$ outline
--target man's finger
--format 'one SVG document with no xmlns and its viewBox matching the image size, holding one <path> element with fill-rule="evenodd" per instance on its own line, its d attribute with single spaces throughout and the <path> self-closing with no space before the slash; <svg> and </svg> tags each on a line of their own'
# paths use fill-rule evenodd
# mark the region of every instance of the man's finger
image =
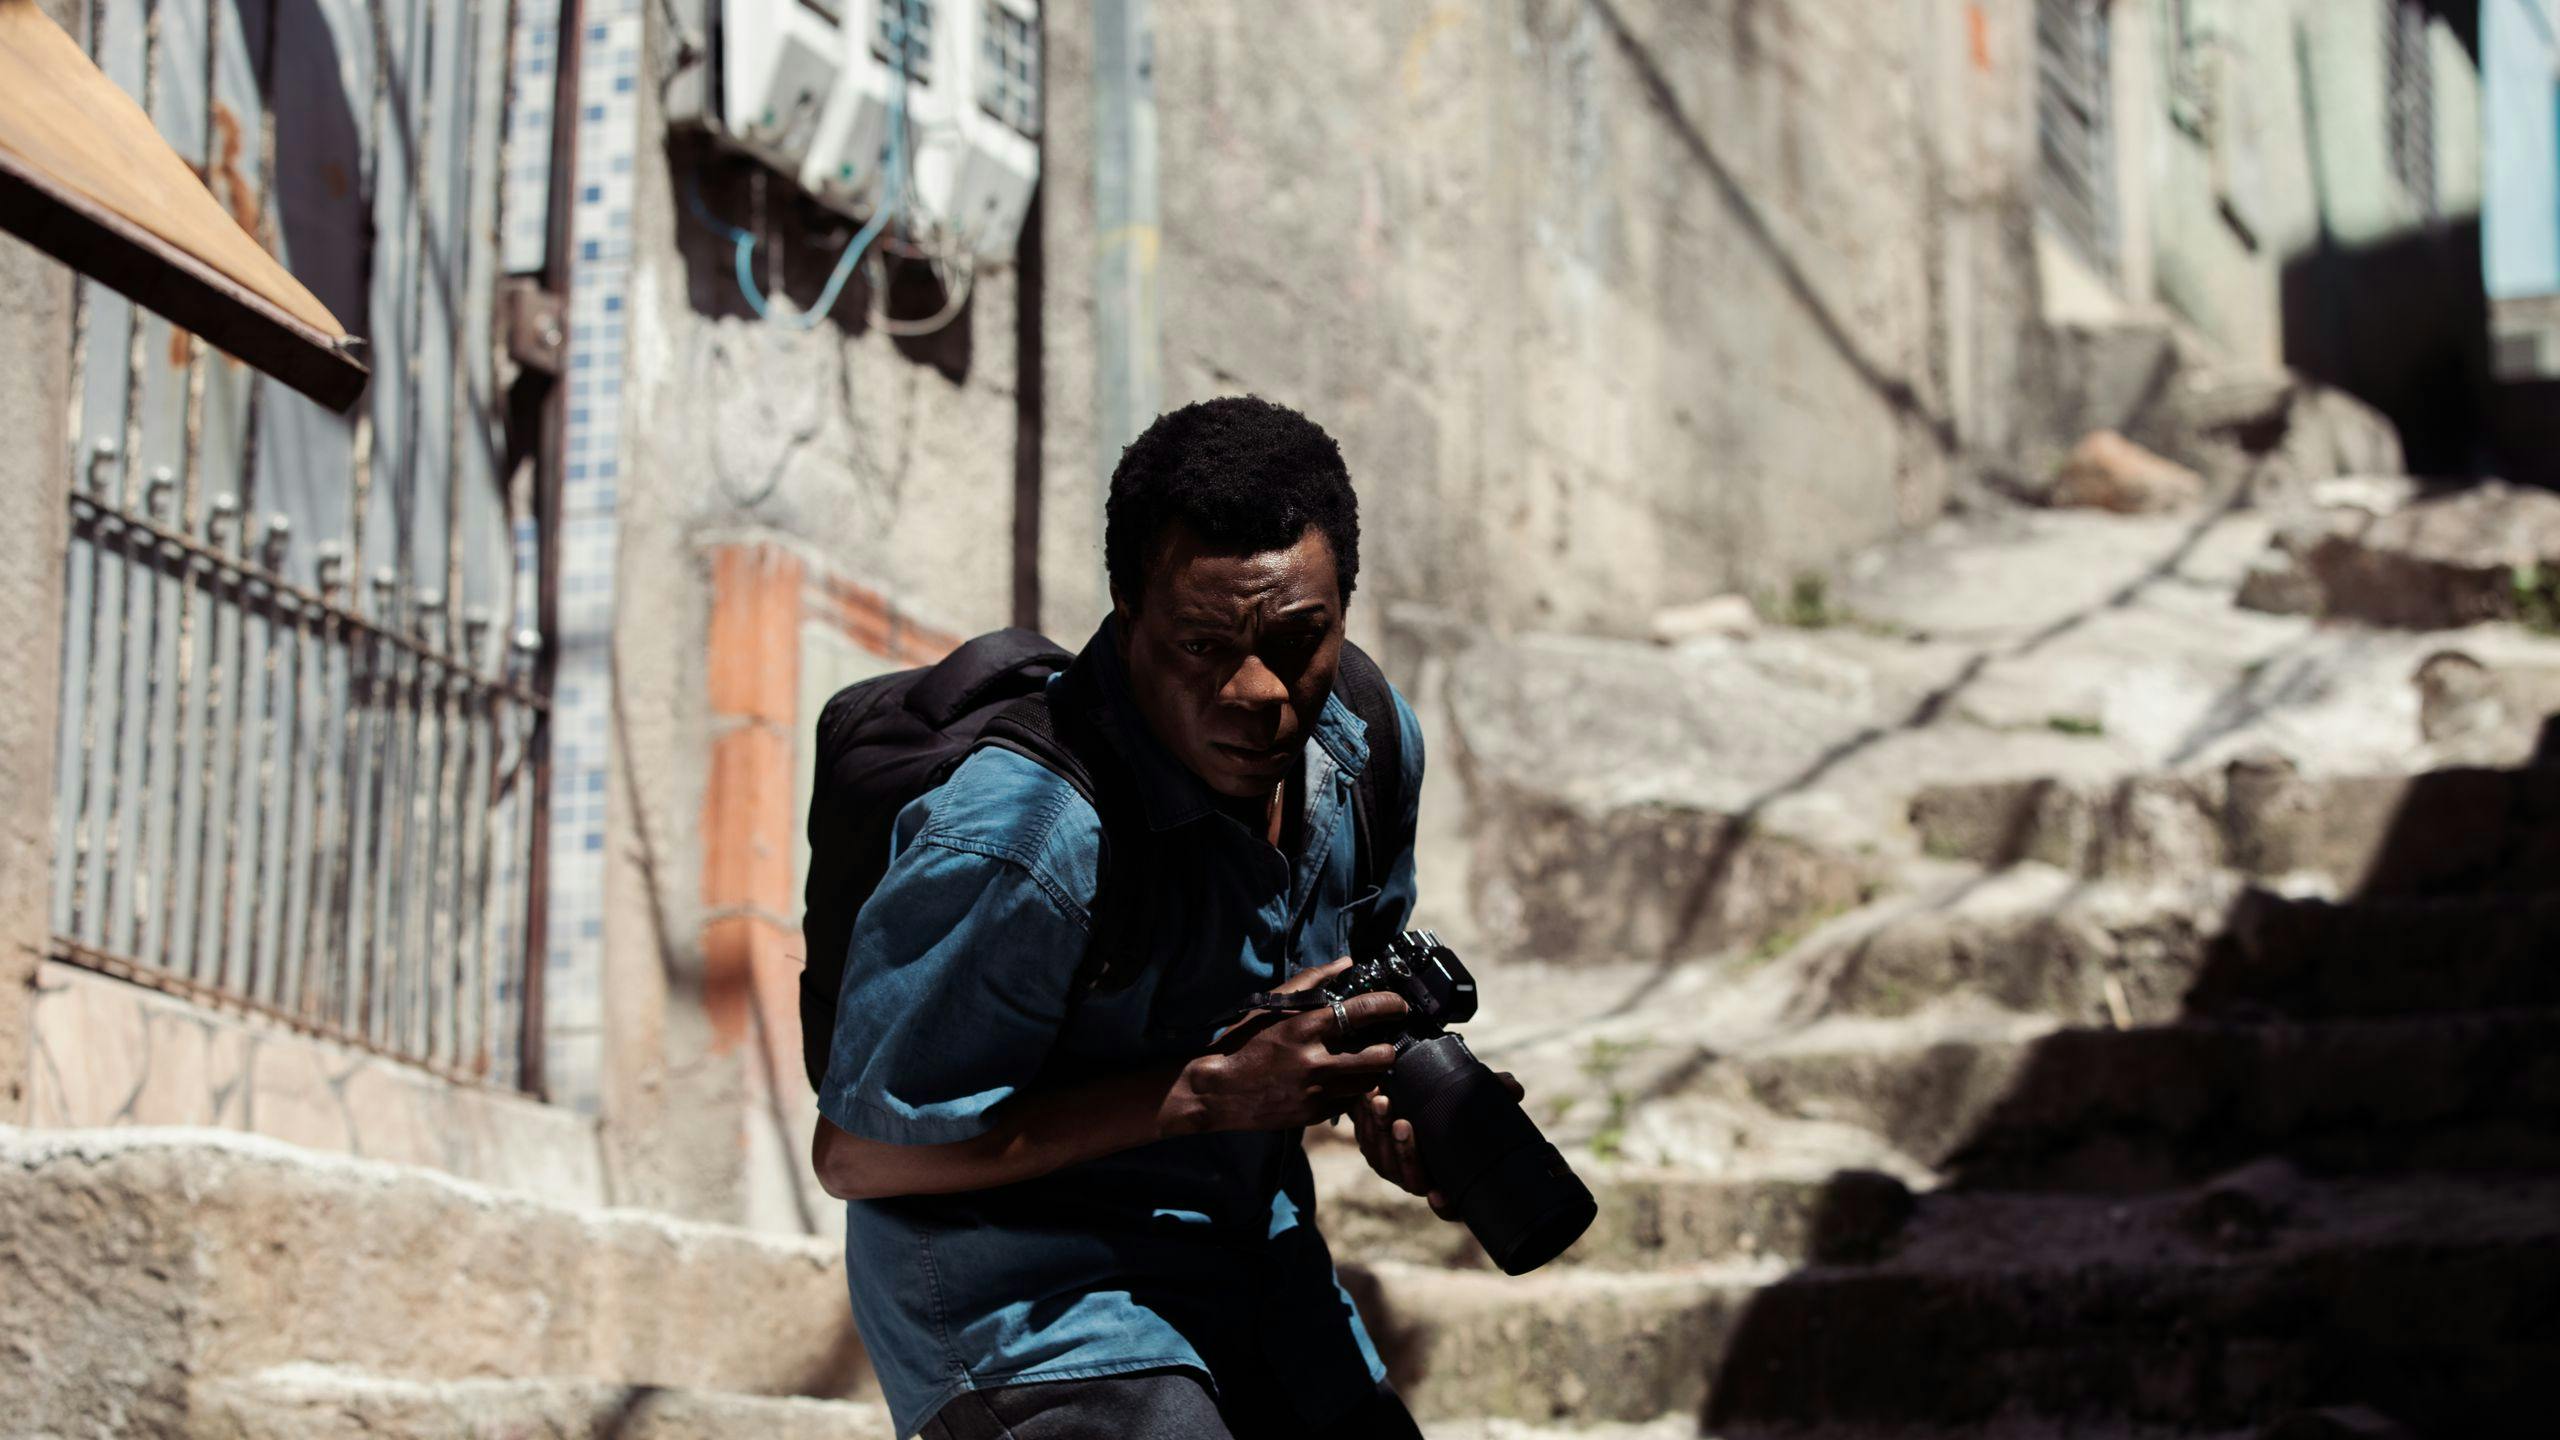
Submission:
<svg viewBox="0 0 2560 1440">
<path fill-rule="evenodd" d="M 1430 1181 L 1419 1158 L 1411 1122 L 1399 1119 L 1393 1122 L 1392 1129 L 1393 1147 L 1403 1186 L 1411 1193 L 1422 1194 L 1430 1190 Z"/>
<path fill-rule="evenodd" d="M 1382 1147 L 1382 1134 L 1386 1104 L 1385 1098 L 1372 1092 L 1355 1103 L 1353 1111 L 1356 1131 L 1364 1157 L 1371 1166 L 1383 1176 L 1389 1174 L 1389 1161 Z"/>
<path fill-rule="evenodd" d="M 1392 1069 L 1397 1057 L 1393 1043 L 1380 1042 L 1361 1049 L 1334 1054 L 1318 1062 L 1319 1068 L 1328 1075 L 1359 1080 L 1363 1089 L 1374 1088 L 1380 1078 Z"/>
<path fill-rule="evenodd" d="M 1274 993 L 1293 993 L 1302 991 L 1327 981 L 1340 973 L 1352 964 L 1350 957 L 1343 957 L 1327 964 L 1299 971 L 1274 988 Z"/>
<path fill-rule="evenodd" d="M 1495 1072 L 1494 1077 L 1511 1095 L 1515 1101 L 1525 1099 L 1525 1088 L 1510 1072 Z"/>
<path fill-rule="evenodd" d="M 1351 998 L 1344 1003 L 1350 1026 L 1355 1031 L 1408 1014 L 1411 1008 L 1402 996 L 1386 992 L 1369 992 Z M 1325 1014 L 1330 1021 L 1329 1009 Z"/>
<path fill-rule="evenodd" d="M 1331 1005 L 1297 1013 L 1284 1022 L 1296 1027 L 1299 1038 L 1316 1040 L 1339 1052 L 1347 1038 L 1388 1023 L 1409 1012 L 1410 1007 L 1401 996 L 1373 991 L 1342 1002 L 1342 1018 L 1338 1020 Z"/>
</svg>

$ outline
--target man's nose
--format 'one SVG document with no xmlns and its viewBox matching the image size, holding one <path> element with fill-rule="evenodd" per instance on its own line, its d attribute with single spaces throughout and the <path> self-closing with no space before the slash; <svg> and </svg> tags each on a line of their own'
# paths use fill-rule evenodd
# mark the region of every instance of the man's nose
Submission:
<svg viewBox="0 0 2560 1440">
<path fill-rule="evenodd" d="M 1248 655 L 1230 679 L 1221 698 L 1227 704 L 1246 708 L 1259 709 L 1285 704 L 1290 693 L 1286 684 L 1259 656 Z"/>
</svg>

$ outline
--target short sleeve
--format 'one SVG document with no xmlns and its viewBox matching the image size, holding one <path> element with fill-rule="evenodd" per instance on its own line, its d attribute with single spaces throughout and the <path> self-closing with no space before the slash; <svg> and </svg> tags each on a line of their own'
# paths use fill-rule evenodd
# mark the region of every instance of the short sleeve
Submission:
<svg viewBox="0 0 2560 1440">
<path fill-rule="evenodd" d="M 1394 918 L 1391 931 L 1409 927 L 1419 894 L 1415 852 L 1425 759 L 1423 735 L 1418 720 L 1402 695 L 1390 689 L 1401 733 L 1401 811 L 1391 822 L 1388 860 L 1375 913 Z"/>
<path fill-rule="evenodd" d="M 976 1138 L 993 1127 L 992 1111 L 1040 1072 L 1065 1018 L 1070 988 L 1087 943 L 1086 912 L 1042 857 L 1039 834 L 1027 834 L 1019 814 L 1007 831 L 980 834 L 983 827 L 930 821 L 896 855 L 877 890 L 858 915 L 846 964 L 828 1070 L 818 1098 L 822 1113 L 851 1134 L 888 1143 L 937 1144 Z"/>
</svg>

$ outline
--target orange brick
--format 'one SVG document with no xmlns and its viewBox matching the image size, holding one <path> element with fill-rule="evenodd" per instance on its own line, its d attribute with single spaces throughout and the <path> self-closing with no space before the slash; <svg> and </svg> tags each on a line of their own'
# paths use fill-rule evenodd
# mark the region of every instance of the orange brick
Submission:
<svg viewBox="0 0 2560 1440">
<path fill-rule="evenodd" d="M 795 554 L 763 543 L 718 546 L 712 554 L 713 591 L 709 633 L 709 699 L 715 715 L 752 717 L 789 727 L 796 723 L 798 646 L 804 566 Z"/>
<path fill-rule="evenodd" d="M 792 911 L 793 831 L 796 813 L 791 741 L 776 727 L 750 723 L 718 736 L 713 742 L 710 773 L 703 804 L 704 904 L 713 907 L 752 907 L 783 915 Z"/>
<path fill-rule="evenodd" d="M 762 938 L 750 948 L 753 996 L 768 1065 L 782 1094 L 789 1099 L 805 1098 L 809 1093 L 800 1051 L 799 978 L 805 961 L 802 936 L 758 918 L 755 923 Z"/>
<path fill-rule="evenodd" d="M 960 640 L 942 631 L 918 625 L 902 614 L 894 614 L 892 656 L 914 665 L 930 665 L 937 662 L 959 646 Z"/>
<path fill-rule="evenodd" d="M 840 588 L 835 595 L 837 624 L 854 643 L 877 655 L 892 656 L 890 615 L 886 604 L 874 593 L 849 586 Z"/>
<path fill-rule="evenodd" d="M 788 1016 L 796 1015 L 798 968 L 789 948 L 791 938 L 780 924 L 763 916 L 730 913 L 707 922 L 701 936 L 704 983 L 704 1007 L 711 1026 L 713 1052 L 725 1054 L 745 1038 L 751 1021 L 759 1022 L 770 1047 L 787 1051 L 787 1072 L 798 1073 L 796 1018 L 778 1031 Z M 790 1006 L 781 1007 L 776 991 L 787 992 Z"/>
</svg>

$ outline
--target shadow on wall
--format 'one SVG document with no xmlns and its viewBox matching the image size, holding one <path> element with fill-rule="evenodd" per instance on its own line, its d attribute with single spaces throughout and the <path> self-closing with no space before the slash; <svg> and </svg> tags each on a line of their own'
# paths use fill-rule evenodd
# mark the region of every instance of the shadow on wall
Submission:
<svg viewBox="0 0 2560 1440">
<path fill-rule="evenodd" d="M 675 248 L 683 260 L 689 305 L 707 320 L 759 318 L 737 279 L 736 229 L 755 234 L 749 272 L 760 290 L 804 314 L 819 303 L 846 245 L 859 227 L 809 200 L 796 187 L 750 160 L 720 152 L 700 137 L 671 137 L 666 152 L 674 201 L 671 218 Z M 840 337 L 862 337 L 879 328 L 874 315 L 916 320 L 936 315 L 948 301 L 948 292 L 930 264 L 904 252 L 905 241 L 885 233 L 845 282 L 822 328 Z M 966 384 L 973 358 L 976 301 L 971 294 L 947 324 L 925 335 L 891 335 L 891 343 L 907 360 L 936 370 L 954 384 Z M 875 288 L 874 279 L 885 271 L 885 286 Z"/>
<path fill-rule="evenodd" d="M 2490 388 L 2486 426 L 2492 443 L 2504 461 L 2505 479 L 2560 490 L 2560 380 L 2498 382 Z"/>
<path fill-rule="evenodd" d="M 2494 406 L 2479 217 L 2464 215 L 2369 246 L 2349 248 L 2327 242 L 2285 263 L 2280 281 L 2285 363 L 2311 378 L 2347 391 L 2382 411 L 2399 428 L 2411 474 L 2448 477 L 2502 474 L 2518 479 L 2551 474 L 2551 455 L 2501 454 L 2490 422 Z M 2519 440 L 2531 433 L 2517 426 Z"/>
<path fill-rule="evenodd" d="M 1750 1298 L 1716 1367 L 1703 1423 L 1723 1436 L 1809 1426 L 2065 1421 L 2222 1433 L 2289 1418 L 2314 1434 L 2519 1436 L 2544 1432 L 2518 1402 L 2560 1367 L 2560 901 L 2560 716 L 2527 767 L 2436 771 L 2407 785 L 2351 898 L 2333 903 L 2249 891 L 2226 918 L 2173 1019 L 2130 1029 L 2066 1029 L 2035 1042 L 1998 1099 L 1933 1160 L 1951 1183 L 1916 1200 L 1907 1223 L 1876 1199 L 1883 1177 L 1840 1175 L 1825 1194 L 1811 1264 Z"/>
<path fill-rule="evenodd" d="M 294 275 L 355 335 L 372 337 L 368 268 L 371 222 L 363 186 L 368 171 L 364 143 L 341 79 L 343 72 L 328 17 L 315 0 L 284 0 L 273 7 L 250 5 L 237 9 L 246 53 L 268 58 L 260 76 L 265 101 L 274 112 L 273 211 Z M 216 168 L 226 178 L 235 208 L 253 192 L 241 170 L 256 171 L 257 134 L 241 134 L 241 123 L 255 117 L 233 117 L 217 103 Z M 241 159 L 235 140 L 250 153 Z"/>
</svg>

